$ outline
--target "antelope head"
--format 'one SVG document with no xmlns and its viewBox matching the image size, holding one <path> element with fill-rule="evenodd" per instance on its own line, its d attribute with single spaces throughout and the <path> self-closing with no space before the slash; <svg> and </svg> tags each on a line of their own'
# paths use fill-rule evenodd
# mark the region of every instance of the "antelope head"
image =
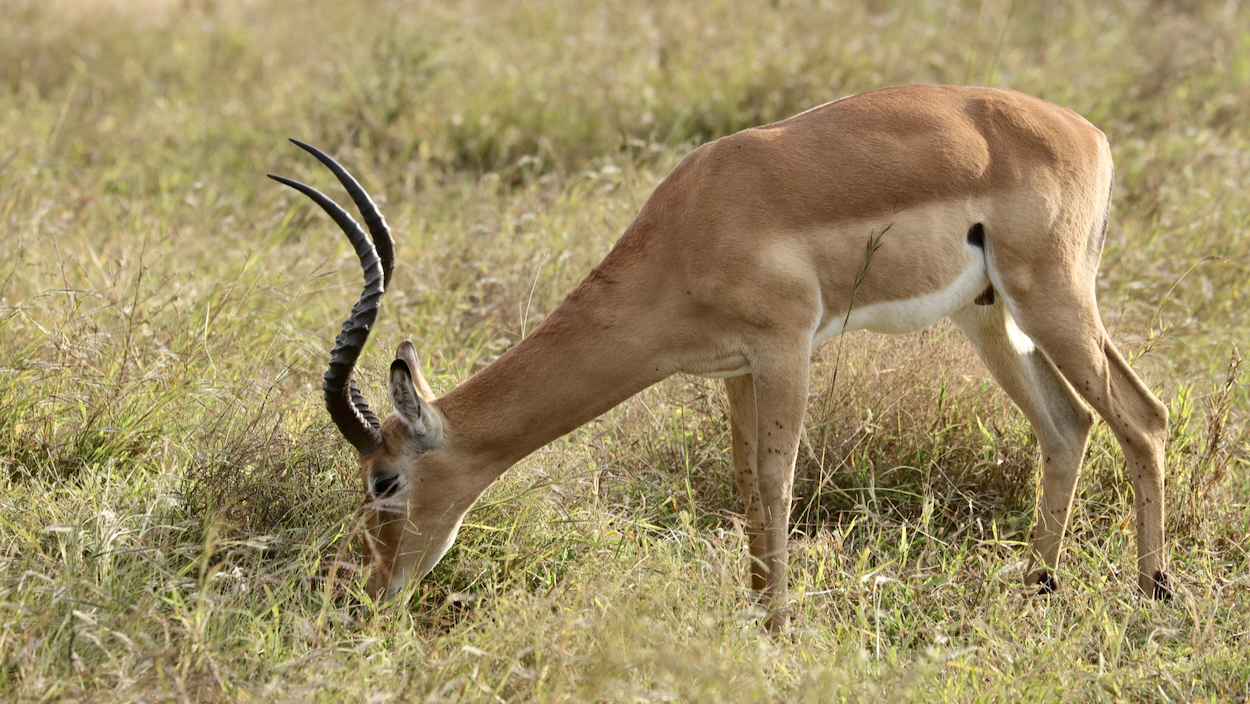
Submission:
<svg viewBox="0 0 1250 704">
<path fill-rule="evenodd" d="M 362 214 L 372 240 L 342 207 L 314 188 L 281 176 L 268 176 L 305 194 L 326 212 L 344 232 L 354 248 L 364 271 L 364 288 L 336 340 L 322 384 L 327 411 L 343 436 L 359 452 L 360 472 L 364 482 L 366 515 L 365 558 L 372 569 L 365 589 L 377 600 L 395 595 L 409 578 L 426 575 L 447 551 L 454 540 L 465 513 L 485 487 L 470 481 L 467 472 L 444 471 L 457 465 L 442 450 L 446 441 L 442 416 L 434 405 L 435 398 L 422 374 L 413 345 L 407 340 L 399 345 L 389 375 L 389 392 L 395 412 L 380 422 L 362 396 L 353 377 L 354 368 L 376 320 L 382 298 L 391 281 L 394 262 L 394 242 L 384 218 L 368 194 L 352 176 L 332 158 L 313 147 L 292 138 L 292 142 L 313 155 L 334 173 Z"/>
</svg>

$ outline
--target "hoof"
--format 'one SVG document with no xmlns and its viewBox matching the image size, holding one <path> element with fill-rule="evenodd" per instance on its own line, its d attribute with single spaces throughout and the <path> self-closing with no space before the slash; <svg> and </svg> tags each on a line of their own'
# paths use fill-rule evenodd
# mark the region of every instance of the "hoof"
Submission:
<svg viewBox="0 0 1250 704">
<path fill-rule="evenodd" d="M 1038 588 L 1037 596 L 1048 596 L 1055 593 L 1058 589 L 1058 584 L 1056 579 L 1050 572 L 1044 571 L 1038 576 L 1036 584 Z"/>
<path fill-rule="evenodd" d="M 1156 571 L 1152 578 L 1152 584 L 1151 595 L 1153 599 L 1164 602 L 1170 602 L 1172 598 L 1172 593 L 1167 584 L 1167 577 L 1162 571 Z"/>
</svg>

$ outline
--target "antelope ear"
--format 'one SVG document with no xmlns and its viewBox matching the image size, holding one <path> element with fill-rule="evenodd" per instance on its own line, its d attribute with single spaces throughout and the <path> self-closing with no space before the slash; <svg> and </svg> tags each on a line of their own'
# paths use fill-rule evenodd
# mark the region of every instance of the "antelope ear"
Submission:
<svg viewBox="0 0 1250 704">
<path fill-rule="evenodd" d="M 436 434 L 441 428 L 441 421 L 437 413 L 429 403 L 435 398 L 428 384 L 421 373 L 413 345 L 408 341 L 404 341 L 398 348 L 395 359 L 391 366 L 389 382 L 389 391 L 395 411 L 399 414 L 415 435 L 422 436 L 429 434 Z"/>
<path fill-rule="evenodd" d="M 434 395 L 421 372 L 420 365 L 417 359 L 414 345 L 406 339 L 398 347 L 396 353 L 396 361 L 402 361 L 407 364 L 410 378 L 417 393 L 424 401 L 428 402 L 434 400 Z"/>
</svg>

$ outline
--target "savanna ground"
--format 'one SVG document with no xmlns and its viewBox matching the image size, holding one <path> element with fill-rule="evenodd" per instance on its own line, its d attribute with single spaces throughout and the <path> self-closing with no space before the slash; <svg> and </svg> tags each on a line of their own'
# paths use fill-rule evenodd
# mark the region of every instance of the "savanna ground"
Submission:
<svg viewBox="0 0 1250 704">
<path fill-rule="evenodd" d="M 1242 357 L 1250 340 L 1250 2 L 1200 0 L 1036 3 L 991 0 L 620 2 L 114 2 L 0 1 L 0 700 L 193 700 L 440 701 L 1245 701 L 1250 695 L 1250 400 Z M 1119 177 L 1099 287 L 1103 315 L 1113 337 L 1172 411 L 1167 503 L 1174 601 L 1163 605 L 1136 597 L 1131 492 L 1114 439 L 1100 427 L 1090 445 L 1055 599 L 1034 599 L 1019 585 L 1035 494 L 1033 434 L 949 324 L 898 339 L 856 333 L 819 349 L 798 479 L 792 571 L 794 626 L 781 638 L 763 636 L 745 578 L 745 549 L 730 477 L 726 403 L 717 382 L 682 377 L 669 380 L 517 465 L 471 511 L 457 545 L 430 577 L 374 616 L 357 607 L 360 490 L 353 453 L 327 421 L 318 386 L 327 350 L 359 288 L 360 270 L 341 233 L 304 199 L 263 177 L 274 170 L 329 188 L 331 177 L 285 140 L 294 135 L 332 151 L 371 188 L 398 234 L 399 267 L 359 374 L 377 408 L 393 345 L 412 337 L 436 392 L 453 387 L 525 335 L 604 254 L 656 183 L 695 144 L 862 90 L 914 81 L 1008 86 L 1076 108 L 1110 136 Z"/>
</svg>

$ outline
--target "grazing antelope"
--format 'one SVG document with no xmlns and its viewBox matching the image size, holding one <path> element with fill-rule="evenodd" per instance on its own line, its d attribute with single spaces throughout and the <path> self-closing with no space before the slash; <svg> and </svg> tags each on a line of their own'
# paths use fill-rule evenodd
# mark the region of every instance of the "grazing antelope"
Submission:
<svg viewBox="0 0 1250 704">
<path fill-rule="evenodd" d="M 1109 210 L 1114 167 L 1102 132 L 1068 109 L 1010 90 L 908 85 L 878 90 L 830 102 L 783 121 L 721 138 L 692 151 L 658 186 L 609 253 L 535 331 L 466 382 L 436 399 L 423 377 L 411 342 L 401 342 L 390 370 L 389 391 L 395 412 L 379 423 L 351 378 L 391 277 L 395 247 L 382 215 L 359 184 L 329 156 L 296 141 L 333 171 L 360 209 L 373 240 L 333 201 L 307 185 L 271 175 L 315 200 L 346 233 L 362 263 L 366 287 L 337 339 L 323 385 L 328 411 L 343 435 L 359 452 L 370 514 L 365 547 L 373 568 L 366 589 L 380 599 L 396 594 L 410 578 L 426 575 L 448 550 L 469 507 L 506 469 L 530 453 L 676 372 L 723 379 L 731 413 L 732 457 L 750 542 L 752 586 L 762 594 L 773 629 L 786 625 L 785 593 L 793 472 L 808 395 L 810 356 L 818 342 L 857 329 L 906 334 L 950 316 L 1033 426 L 1041 449 L 1042 490 L 1025 583 L 1051 593 L 1079 469 L 1094 419 L 1082 399 L 1106 421 L 1122 447 L 1135 494 L 1139 589 L 1158 599 L 1170 597 L 1163 571 L 1165 407 L 1138 378 L 1108 338 L 1095 303 L 1095 281 Z"/>
</svg>

